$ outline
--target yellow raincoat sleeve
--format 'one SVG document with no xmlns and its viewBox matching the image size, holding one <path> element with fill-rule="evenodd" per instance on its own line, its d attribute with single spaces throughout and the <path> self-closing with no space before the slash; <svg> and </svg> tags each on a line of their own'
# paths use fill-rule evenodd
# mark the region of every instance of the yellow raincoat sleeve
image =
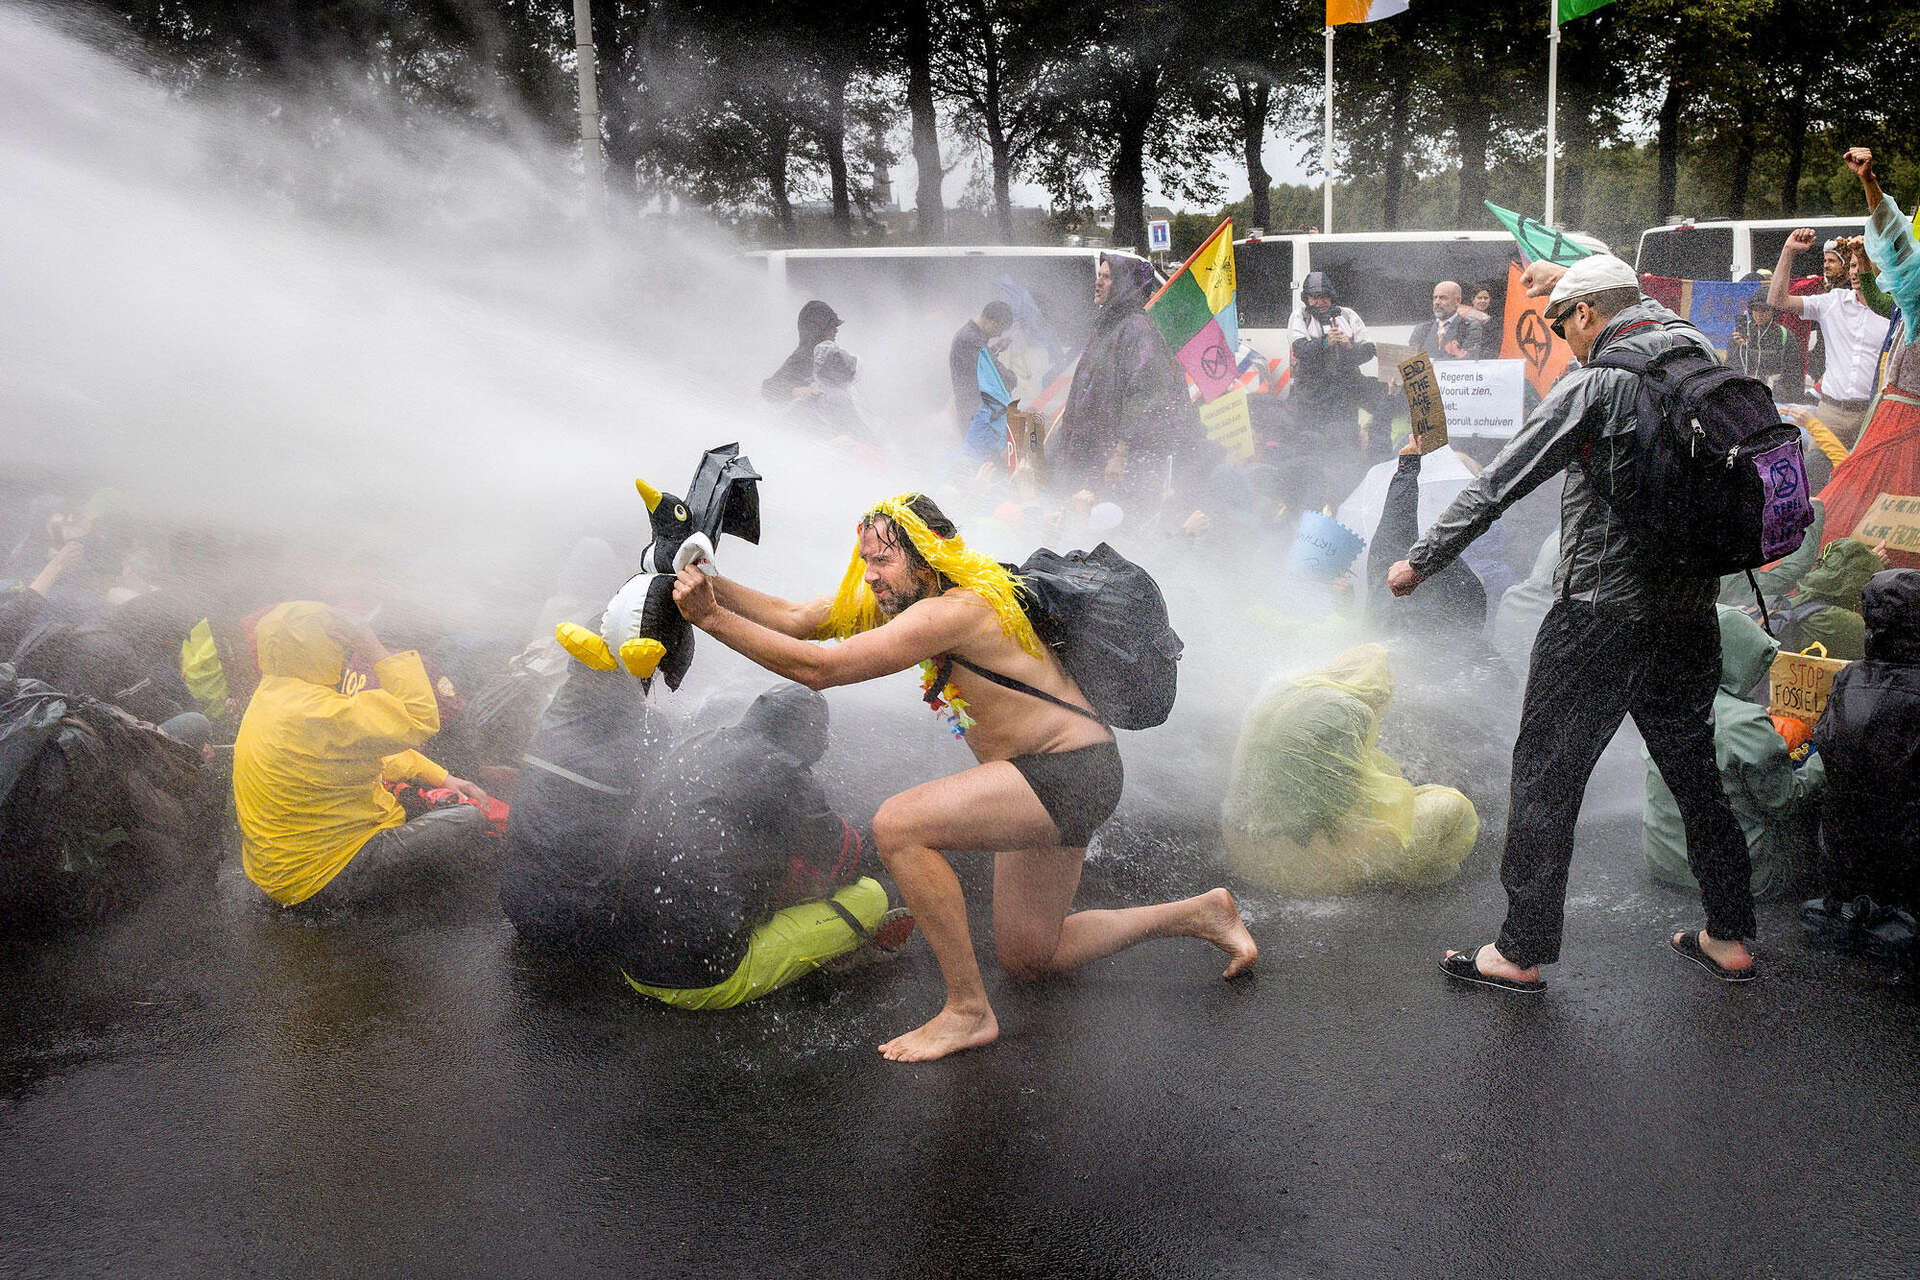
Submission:
<svg viewBox="0 0 1920 1280">
<path fill-rule="evenodd" d="M 380 686 L 340 700 L 308 726 L 315 748 L 377 750 L 385 754 L 407 751 L 440 731 L 438 704 L 423 664 L 416 651 L 395 653 L 373 666 Z"/>
<path fill-rule="evenodd" d="M 444 786 L 450 774 L 447 770 L 417 751 L 409 750 L 388 756 L 382 762 L 381 781 L 385 783 L 417 781 L 431 787 Z"/>
</svg>

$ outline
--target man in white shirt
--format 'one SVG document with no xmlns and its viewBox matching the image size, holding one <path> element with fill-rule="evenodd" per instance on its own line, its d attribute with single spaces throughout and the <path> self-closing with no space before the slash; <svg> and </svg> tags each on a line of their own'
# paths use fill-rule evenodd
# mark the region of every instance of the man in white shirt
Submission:
<svg viewBox="0 0 1920 1280">
<path fill-rule="evenodd" d="M 1826 367 L 1820 383 L 1821 397 L 1814 414 L 1850 450 L 1857 442 L 1873 390 L 1876 364 L 1891 322 L 1861 303 L 1854 288 L 1841 288 L 1808 297 L 1788 294 L 1794 255 L 1814 247 L 1817 234 L 1809 227 L 1794 231 L 1782 247 L 1779 261 L 1769 282 L 1767 303 L 1777 311 L 1788 311 L 1819 325 L 1827 354 Z"/>
</svg>

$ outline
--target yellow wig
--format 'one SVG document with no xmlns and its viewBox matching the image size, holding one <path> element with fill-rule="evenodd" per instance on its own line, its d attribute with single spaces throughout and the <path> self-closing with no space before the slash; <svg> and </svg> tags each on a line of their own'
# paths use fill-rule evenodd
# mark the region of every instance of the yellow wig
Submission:
<svg viewBox="0 0 1920 1280">
<path fill-rule="evenodd" d="M 916 551 L 943 579 L 980 597 L 994 612 L 1005 635 L 1030 654 L 1040 657 L 1043 647 L 1020 603 L 1018 580 L 1006 567 L 985 554 L 969 550 L 960 536 L 941 538 L 908 505 L 920 495 L 911 492 L 881 502 L 864 515 L 859 526 L 866 527 L 874 518 L 883 516 L 908 538 Z M 859 551 L 856 532 L 856 546 L 849 565 L 832 602 L 830 615 L 818 638 L 845 638 L 880 625 L 883 620 L 876 598 L 865 582 L 865 562 Z"/>
</svg>

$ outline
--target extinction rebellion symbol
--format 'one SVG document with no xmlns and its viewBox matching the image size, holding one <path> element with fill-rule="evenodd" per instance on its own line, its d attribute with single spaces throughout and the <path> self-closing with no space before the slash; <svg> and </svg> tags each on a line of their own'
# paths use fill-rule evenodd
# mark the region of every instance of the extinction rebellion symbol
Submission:
<svg viewBox="0 0 1920 1280">
<path fill-rule="evenodd" d="M 1208 377 L 1218 379 L 1230 378 L 1235 370 L 1235 362 L 1223 344 L 1211 344 L 1203 351 L 1200 362 L 1202 370 Z"/>
<path fill-rule="evenodd" d="M 1516 343 L 1530 366 L 1536 371 L 1544 369 L 1551 349 L 1551 344 L 1544 321 L 1538 313 L 1530 310 L 1522 313 L 1517 320 L 1514 332 Z"/>
</svg>

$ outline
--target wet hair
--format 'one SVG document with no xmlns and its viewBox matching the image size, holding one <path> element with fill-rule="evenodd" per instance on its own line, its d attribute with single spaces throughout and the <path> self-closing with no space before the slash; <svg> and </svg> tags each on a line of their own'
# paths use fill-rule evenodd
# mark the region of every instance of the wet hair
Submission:
<svg viewBox="0 0 1920 1280">
<path fill-rule="evenodd" d="M 860 528 L 873 530 L 882 544 L 903 553 L 913 571 L 932 571 L 943 585 L 949 585 L 945 577 L 937 572 L 913 544 L 911 539 L 903 535 L 892 519 L 882 513 L 872 512 L 862 519 Z M 934 535 L 944 540 L 958 536 L 957 526 L 946 516 L 932 499 L 924 494 L 917 494 L 905 505 L 923 521 Z"/>
<path fill-rule="evenodd" d="M 987 303 L 981 313 L 981 318 L 1004 328 L 1012 325 L 1014 318 L 1013 308 L 1003 300 L 995 300 Z"/>
</svg>

